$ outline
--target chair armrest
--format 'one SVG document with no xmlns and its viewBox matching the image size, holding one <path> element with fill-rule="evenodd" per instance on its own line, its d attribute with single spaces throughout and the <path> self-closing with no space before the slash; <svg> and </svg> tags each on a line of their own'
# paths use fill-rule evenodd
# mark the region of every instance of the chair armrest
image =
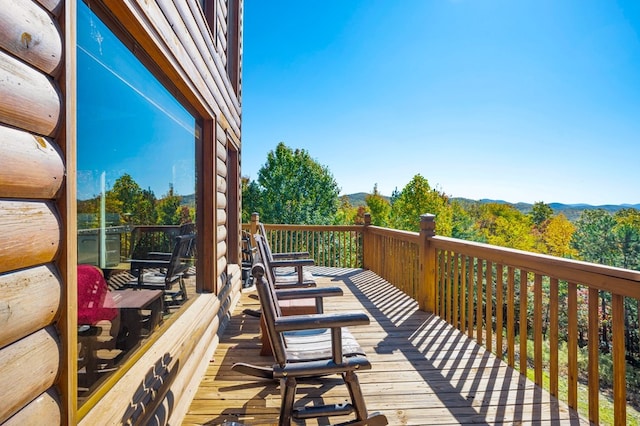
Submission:
<svg viewBox="0 0 640 426">
<path fill-rule="evenodd" d="M 353 312 L 351 313 L 341 313 L 321 314 L 282 316 L 276 319 L 274 325 L 275 330 L 279 332 L 298 330 L 307 330 L 323 328 L 339 328 L 347 326 L 362 325 L 368 325 L 370 322 L 369 317 L 363 312 Z"/>
<path fill-rule="evenodd" d="M 272 268 L 281 267 L 293 267 L 314 266 L 316 262 L 312 259 L 282 259 L 280 260 L 274 260 L 268 263 Z"/>
<path fill-rule="evenodd" d="M 315 298 L 322 297 L 343 296 L 343 290 L 339 287 L 312 287 L 308 288 L 284 289 L 276 289 L 276 295 L 279 300 L 286 300 L 306 298 Z"/>
<path fill-rule="evenodd" d="M 287 253 L 272 253 L 272 257 L 274 260 L 287 259 L 291 259 L 310 258 L 310 253 L 308 252 L 289 252 Z"/>
<path fill-rule="evenodd" d="M 344 295 L 342 289 L 338 287 L 312 287 L 310 288 L 286 289 L 276 289 L 276 297 L 280 300 L 290 300 L 309 299 L 311 298 L 315 299 L 316 313 L 324 313 L 324 297 L 340 296 Z"/>
<path fill-rule="evenodd" d="M 168 266 L 170 262 L 168 260 L 156 259 L 127 259 L 127 262 L 138 264 L 145 266 L 147 265 L 152 266 Z"/>
</svg>

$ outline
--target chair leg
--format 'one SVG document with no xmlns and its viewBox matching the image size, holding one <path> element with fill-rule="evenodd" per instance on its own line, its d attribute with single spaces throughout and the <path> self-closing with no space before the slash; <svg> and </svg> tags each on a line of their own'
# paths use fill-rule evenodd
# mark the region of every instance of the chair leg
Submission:
<svg viewBox="0 0 640 426">
<path fill-rule="evenodd" d="M 348 371 L 343 374 L 343 378 L 348 389 L 355 412 L 357 420 L 362 420 L 367 419 L 368 415 L 365 402 L 356 373 L 352 371 Z"/>
<path fill-rule="evenodd" d="M 292 377 L 288 377 L 281 380 L 281 394 L 282 392 L 281 403 L 279 425 L 282 426 L 290 426 L 293 412 L 293 405 L 295 400 L 295 396 L 297 385 L 296 379 Z"/>
</svg>

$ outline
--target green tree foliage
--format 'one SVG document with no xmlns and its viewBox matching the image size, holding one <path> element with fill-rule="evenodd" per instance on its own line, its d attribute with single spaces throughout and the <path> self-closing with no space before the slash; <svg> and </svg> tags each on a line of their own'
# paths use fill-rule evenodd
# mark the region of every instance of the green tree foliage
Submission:
<svg viewBox="0 0 640 426">
<path fill-rule="evenodd" d="M 522 250 L 533 251 L 536 240 L 531 232 L 532 224 L 530 218 L 511 205 L 498 203 L 488 203 L 480 206 L 478 210 L 479 216 L 477 224 L 479 231 L 487 243 L 500 246 L 513 248 Z"/>
<path fill-rule="evenodd" d="M 183 216 L 181 210 L 181 197 L 174 194 L 173 187 L 171 186 L 168 193 L 156 203 L 157 220 L 157 224 L 168 225 L 177 225 L 181 224 L 181 217 Z"/>
<path fill-rule="evenodd" d="M 620 254 L 619 259 L 619 266 L 624 268 L 640 270 L 640 211 L 630 208 L 620 210 L 614 214 L 614 219 L 616 223 L 613 232 L 614 232 Z"/>
<path fill-rule="evenodd" d="M 394 193 L 393 202 L 391 209 L 390 220 L 391 227 L 400 229 L 419 232 L 420 218 L 421 214 L 430 213 L 436 215 L 436 231 L 438 235 L 451 236 L 452 230 L 452 210 L 449 204 L 447 195 L 431 188 L 427 180 L 418 173 L 403 189 L 400 193 Z"/>
<path fill-rule="evenodd" d="M 576 222 L 576 230 L 572 239 L 572 245 L 578 252 L 580 257 L 586 261 L 612 266 L 616 265 L 617 255 L 618 254 L 614 229 L 616 223 L 614 219 L 608 212 L 603 209 L 597 209 L 593 210 L 584 210 Z"/>
<path fill-rule="evenodd" d="M 381 195 L 378 190 L 377 184 L 374 184 L 373 193 L 366 196 L 365 199 L 368 209 L 371 215 L 371 221 L 373 225 L 384 227 L 388 226 L 389 222 L 389 217 L 391 210 L 391 203 Z"/>
<path fill-rule="evenodd" d="M 358 209 L 352 206 L 351 202 L 349 200 L 348 196 L 344 196 L 340 197 L 340 206 L 338 209 L 334 219 L 334 224 L 339 225 L 349 225 L 358 223 Z"/>
<path fill-rule="evenodd" d="M 312 158 L 306 150 L 292 149 L 280 142 L 275 150 L 268 154 L 266 164 L 258 171 L 258 181 L 260 192 L 259 210 L 263 222 L 269 223 L 314 224 L 332 224 L 338 207 L 338 198 L 339 188 L 334 178 L 326 166 L 321 165 Z"/>
<path fill-rule="evenodd" d="M 542 233 L 547 222 L 553 215 L 553 209 L 547 204 L 541 201 L 533 203 L 531 212 L 528 214 L 533 224 L 533 226 Z"/>
<path fill-rule="evenodd" d="M 155 196 L 151 190 L 143 190 L 133 178 L 128 174 L 124 174 L 114 181 L 113 187 L 106 192 L 106 211 L 114 213 L 119 213 L 121 218 L 121 223 L 144 224 L 155 223 L 157 217 L 154 210 Z"/>
<path fill-rule="evenodd" d="M 260 188 L 257 182 L 249 180 L 247 177 L 243 177 L 241 181 L 242 199 L 242 220 L 245 224 L 249 222 L 253 213 L 258 213 L 262 218 L 261 205 L 260 207 L 261 193 Z"/>
<path fill-rule="evenodd" d="M 458 201 L 455 200 L 450 203 L 452 211 L 452 237 L 470 241 L 481 241 L 481 236 L 478 234 L 472 214 Z"/>
</svg>

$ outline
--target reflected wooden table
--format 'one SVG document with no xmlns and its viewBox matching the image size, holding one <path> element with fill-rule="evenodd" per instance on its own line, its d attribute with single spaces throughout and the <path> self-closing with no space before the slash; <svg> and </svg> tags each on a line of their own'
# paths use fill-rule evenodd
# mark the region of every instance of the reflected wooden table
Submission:
<svg viewBox="0 0 640 426">
<path fill-rule="evenodd" d="M 125 350 L 133 348 L 141 339 L 145 327 L 150 334 L 158 325 L 161 321 L 163 309 L 163 290 L 137 289 L 128 288 L 111 292 L 116 306 L 119 309 L 121 317 L 121 328 L 118 340 Z M 145 314 L 141 311 L 150 311 L 150 314 Z"/>
</svg>

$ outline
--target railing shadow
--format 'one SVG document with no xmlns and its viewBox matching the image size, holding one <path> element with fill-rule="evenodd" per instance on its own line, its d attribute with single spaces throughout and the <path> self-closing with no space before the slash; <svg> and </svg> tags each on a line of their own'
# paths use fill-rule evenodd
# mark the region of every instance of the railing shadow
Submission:
<svg viewBox="0 0 640 426">
<path fill-rule="evenodd" d="M 416 302 L 371 271 L 359 270 L 335 276 L 334 281 L 343 281 L 372 318 L 376 319 L 385 332 L 387 336 L 374 347 L 378 354 L 401 353 L 419 374 L 424 382 L 458 423 L 493 424 L 498 422 L 529 423 L 539 421 L 544 413 L 545 423 L 556 424 L 562 423 L 579 424 L 580 419 L 546 392 L 480 346 L 474 341 L 435 315 L 420 311 Z"/>
</svg>

